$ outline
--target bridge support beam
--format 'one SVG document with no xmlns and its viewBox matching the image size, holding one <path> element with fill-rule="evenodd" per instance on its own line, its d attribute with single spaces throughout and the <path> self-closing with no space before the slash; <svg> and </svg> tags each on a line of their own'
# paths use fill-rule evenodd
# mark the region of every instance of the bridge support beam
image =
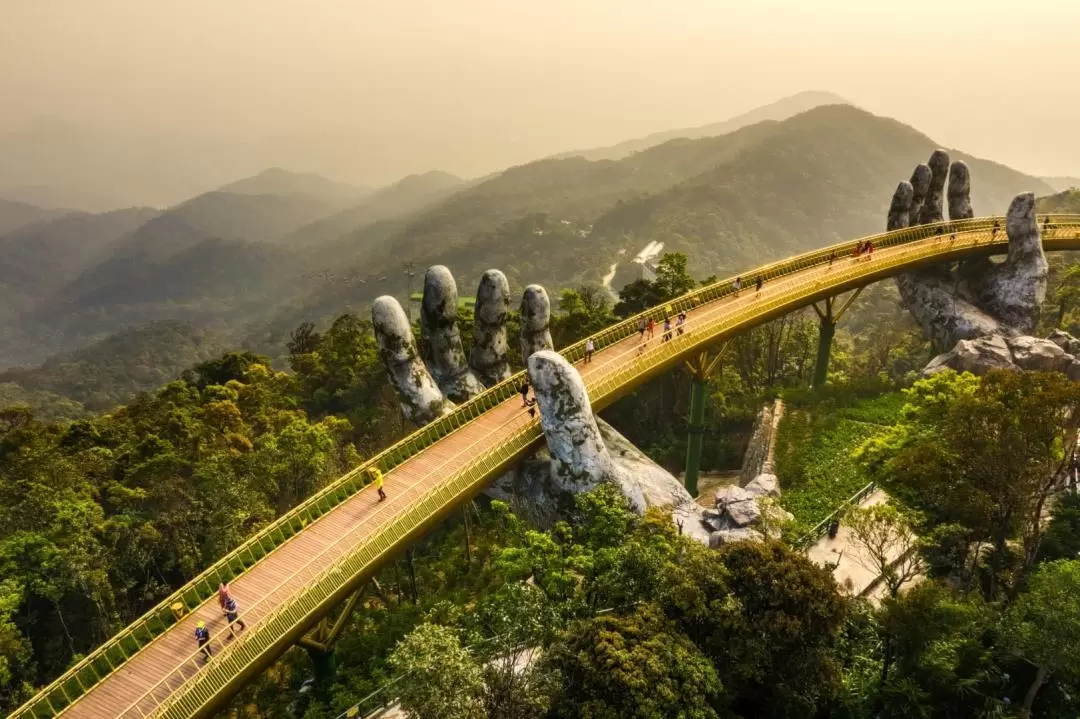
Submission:
<svg viewBox="0 0 1080 719">
<path fill-rule="evenodd" d="M 312 662 L 316 687 L 319 692 L 332 681 L 336 674 L 336 660 L 334 652 L 334 645 L 342 633 L 352 613 L 356 607 L 367 585 L 365 585 L 348 597 L 336 619 L 331 623 L 329 617 L 324 618 L 310 633 L 299 640 L 298 645 L 306 650 Z M 377 588 L 377 582 L 373 581 Z"/>
<path fill-rule="evenodd" d="M 812 306 L 819 317 L 819 339 L 811 386 L 815 389 L 819 389 L 826 384 L 833 340 L 838 322 L 862 291 L 862 288 L 857 288 L 837 309 L 836 302 L 839 296 L 829 297 L 820 306 L 816 302 Z"/>
<path fill-rule="evenodd" d="M 691 496 L 695 498 L 698 494 L 698 484 L 701 456 L 703 448 L 704 418 L 708 395 L 708 379 L 719 365 L 726 353 L 729 344 L 725 342 L 711 359 L 707 351 L 692 360 L 686 362 L 685 366 L 691 377 L 691 391 L 688 424 L 688 437 L 684 481 L 684 485 Z"/>
</svg>

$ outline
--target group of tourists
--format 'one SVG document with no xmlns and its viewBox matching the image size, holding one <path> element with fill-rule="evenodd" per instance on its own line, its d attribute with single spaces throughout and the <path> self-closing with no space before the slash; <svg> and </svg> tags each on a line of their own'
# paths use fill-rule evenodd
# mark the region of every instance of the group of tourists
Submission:
<svg viewBox="0 0 1080 719">
<path fill-rule="evenodd" d="M 680 311 L 676 316 L 671 305 L 667 304 L 664 308 L 664 315 L 661 342 L 669 342 L 675 334 L 680 335 L 684 334 L 687 317 L 686 311 Z M 638 329 L 640 345 L 638 351 L 639 355 L 643 353 L 649 342 L 655 335 L 656 322 L 651 317 L 638 319 Z"/>
<path fill-rule="evenodd" d="M 861 240 L 856 243 L 853 255 L 856 259 L 862 256 L 865 256 L 867 260 L 871 260 L 874 247 L 873 241 L 867 240 L 863 241 Z"/>
<path fill-rule="evenodd" d="M 225 583 L 219 583 L 218 598 L 219 607 L 227 622 L 230 637 L 235 637 L 236 627 L 241 631 L 246 629 L 246 623 L 240 618 L 237 601 L 232 597 L 229 585 Z M 194 633 L 199 649 L 203 654 L 204 662 L 208 662 L 212 657 L 212 651 L 209 643 L 211 636 L 204 620 L 198 620 Z"/>
</svg>

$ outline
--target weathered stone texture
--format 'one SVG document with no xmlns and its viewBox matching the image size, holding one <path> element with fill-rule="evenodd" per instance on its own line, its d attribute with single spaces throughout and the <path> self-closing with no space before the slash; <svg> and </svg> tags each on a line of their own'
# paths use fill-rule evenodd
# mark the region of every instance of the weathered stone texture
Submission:
<svg viewBox="0 0 1080 719">
<path fill-rule="evenodd" d="M 480 392 L 483 388 L 479 381 L 466 364 L 457 323 L 457 290 L 455 280 L 447 267 L 439 265 L 429 268 L 426 273 L 420 314 L 421 338 L 421 355 L 432 376 L 445 395 L 453 401 L 460 402 Z"/>
<path fill-rule="evenodd" d="M 478 287 L 474 315 L 473 343 L 470 356 L 470 365 L 485 386 L 492 386 L 510 377 L 511 373 L 507 359 L 508 346 L 507 341 L 506 322 L 509 305 L 509 287 L 507 279 L 501 271 L 493 269 L 484 272 Z"/>
<path fill-rule="evenodd" d="M 554 349 L 549 329 L 550 319 L 550 302 L 546 289 L 539 285 L 533 284 L 526 287 L 521 300 L 520 310 L 521 334 L 520 338 L 522 359 L 526 362 L 530 356 L 537 351 Z"/>
<path fill-rule="evenodd" d="M 415 344 L 408 319 L 396 299 L 389 296 L 381 296 L 375 300 L 372 306 L 372 319 L 379 356 L 395 389 L 406 418 L 418 425 L 426 424 L 452 410 L 454 405 L 446 400 L 421 360 Z"/>
</svg>

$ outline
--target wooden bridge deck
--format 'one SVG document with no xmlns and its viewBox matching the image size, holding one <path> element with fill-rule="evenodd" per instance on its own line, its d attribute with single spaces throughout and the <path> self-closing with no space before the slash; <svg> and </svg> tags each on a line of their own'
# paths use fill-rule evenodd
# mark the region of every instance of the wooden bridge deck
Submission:
<svg viewBox="0 0 1080 719">
<path fill-rule="evenodd" d="M 284 603 L 317 572 L 363 544 L 369 536 L 392 521 L 415 500 L 471 464 L 478 449 L 497 446 L 525 424 L 539 421 L 530 417 L 517 397 L 497 406 L 386 474 L 385 487 L 389 499 L 380 503 L 373 489 L 361 491 L 313 522 L 232 582 L 232 591 L 248 626 L 253 626 Z M 196 657 L 195 622 L 203 619 L 211 633 L 211 649 L 219 648 L 229 641 L 226 623 L 213 600 L 188 615 L 60 713 L 64 716 L 94 719 L 105 717 L 152 717 L 159 702 L 200 669 L 201 661 Z M 873 259 L 838 257 L 834 266 L 817 266 L 766 282 L 760 293 L 753 286 L 743 287 L 738 297 L 728 295 L 689 311 L 685 331 L 693 334 L 695 326 L 747 308 L 751 304 L 816 277 L 824 278 L 853 262 L 879 262 L 896 253 L 912 252 L 912 244 L 875 250 Z M 590 363 L 577 365 L 588 387 L 660 346 L 663 328 L 658 325 L 654 337 L 643 350 L 636 335 L 597 351 Z M 913 243 L 941 242 L 940 238 Z"/>
</svg>

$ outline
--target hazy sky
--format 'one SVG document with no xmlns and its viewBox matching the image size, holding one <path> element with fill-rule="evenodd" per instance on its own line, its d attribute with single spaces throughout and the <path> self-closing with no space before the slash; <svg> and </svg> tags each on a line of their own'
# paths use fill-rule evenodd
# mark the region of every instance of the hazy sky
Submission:
<svg viewBox="0 0 1080 719">
<path fill-rule="evenodd" d="M 606 144 L 659 130 L 713 122 L 804 89 L 830 90 L 875 113 L 899 118 L 944 143 L 1034 174 L 1080 174 L 1080 95 L 1076 93 L 1080 12 L 1078 0 L 910 0 L 898 3 L 863 0 L 543 0 L 382 0 L 0 0 L 0 125 L 11 128 L 46 114 L 100 131 L 205 149 L 188 153 L 187 161 L 225 170 L 279 164 L 377 184 L 409 172 L 436 168 L 471 176 L 560 151 Z"/>
</svg>

